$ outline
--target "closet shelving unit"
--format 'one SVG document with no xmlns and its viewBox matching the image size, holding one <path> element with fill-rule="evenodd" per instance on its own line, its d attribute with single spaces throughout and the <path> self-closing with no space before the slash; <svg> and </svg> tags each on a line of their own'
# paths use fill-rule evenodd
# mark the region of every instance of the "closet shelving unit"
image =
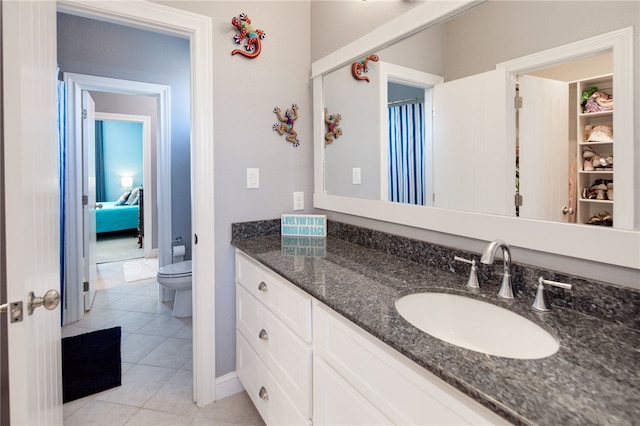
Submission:
<svg viewBox="0 0 640 426">
<path fill-rule="evenodd" d="M 600 178 L 609 181 L 614 181 L 615 156 L 613 167 L 608 167 L 604 170 L 599 169 L 591 170 L 585 170 L 583 152 L 586 147 L 591 147 L 599 156 L 608 156 L 613 154 L 613 142 L 588 142 L 587 126 L 607 125 L 613 128 L 613 118 L 614 110 L 588 113 L 583 111 L 581 103 L 581 98 L 583 91 L 592 86 L 598 87 L 598 91 L 605 92 L 611 95 L 613 91 L 613 73 L 581 80 L 576 82 L 577 101 L 576 105 L 577 117 L 577 127 L 576 131 L 577 147 L 576 151 L 577 159 L 577 175 L 576 179 L 577 187 L 577 201 L 576 222 L 584 224 L 589 222 L 590 218 L 597 213 L 605 211 L 614 216 L 614 200 L 607 199 L 603 200 L 583 198 L 583 188 L 590 188 L 593 182 Z M 613 137 L 615 141 L 615 128 Z"/>
</svg>

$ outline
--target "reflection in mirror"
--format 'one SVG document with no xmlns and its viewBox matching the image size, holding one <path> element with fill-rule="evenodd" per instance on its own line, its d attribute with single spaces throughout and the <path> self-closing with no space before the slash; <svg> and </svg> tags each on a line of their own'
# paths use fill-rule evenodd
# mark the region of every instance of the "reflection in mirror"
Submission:
<svg viewBox="0 0 640 426">
<path fill-rule="evenodd" d="M 586 117 L 580 99 L 584 90 L 595 87 L 609 95 L 631 89 L 614 82 L 612 50 L 603 53 L 597 44 L 577 55 L 568 48 L 565 59 L 554 59 L 551 67 L 542 50 L 562 47 L 549 41 L 538 52 L 527 35 L 553 32 L 542 19 L 537 30 L 533 22 L 527 22 L 526 34 L 499 37 L 500 45 L 483 57 L 467 50 L 464 59 L 460 48 L 471 40 L 485 40 L 487 28 L 515 30 L 505 21 L 505 16 L 534 16 L 554 14 L 554 20 L 567 23 L 566 32 L 586 13 L 560 1 L 551 12 L 549 3 L 489 1 L 447 21 L 426 29 L 379 51 L 380 63 L 372 64 L 369 73 L 371 84 L 362 84 L 351 79 L 348 65 L 323 76 L 323 106 L 342 113 L 343 140 L 324 149 L 324 188 L 326 194 L 421 205 L 440 208 L 556 222 L 607 225 L 622 229 L 636 229 L 633 184 L 625 182 L 634 177 L 633 138 L 619 143 L 590 141 L 584 130 L 604 125 L 632 136 L 633 123 L 621 123 L 612 111 Z M 587 6 L 621 28 L 640 23 L 637 15 L 627 15 L 630 6 L 618 1 L 605 10 L 592 5 Z M 441 79 L 423 86 L 386 73 L 385 68 L 397 67 Z M 632 163 L 592 167 L 584 164 L 593 149 L 600 160 L 630 156 Z M 529 63 L 525 71 L 506 70 L 505 61 L 517 61 L 538 54 L 538 63 Z M 426 93 L 429 105 L 407 101 L 422 97 L 418 94 L 395 95 L 396 88 Z M 617 195 L 619 187 L 631 201 L 614 210 L 614 181 Z M 599 34 L 596 28 L 579 28 L 584 40 Z M 513 108 L 517 82 L 520 97 L 525 99 L 521 108 Z M 603 193 L 596 190 L 599 184 L 608 187 Z M 472 73 L 483 67 L 496 69 Z M 483 64 L 493 57 L 494 63 Z M 474 68 L 474 62 L 484 63 Z"/>
<path fill-rule="evenodd" d="M 425 115 L 425 90 L 431 90 L 398 82 L 388 81 L 387 85 L 388 157 L 388 186 L 387 201 L 408 203 L 420 205 L 431 205 L 426 201 L 432 199 L 432 191 L 430 183 L 430 174 L 431 166 L 425 152 L 427 148 L 425 138 L 425 134 L 430 134 L 431 126 L 430 114 Z"/>
<path fill-rule="evenodd" d="M 324 76 L 324 83 L 333 89 L 324 93 L 324 106 L 332 113 L 341 114 L 341 136 L 332 143 L 325 146 L 325 162 L 329 165 L 325 174 L 325 186 L 328 193 L 360 198 L 378 199 L 380 195 L 378 184 L 380 177 L 379 125 L 377 121 L 380 98 L 376 82 L 357 81 L 352 77 L 350 65 Z M 378 69 L 378 63 L 372 63 L 369 74 Z M 360 179 L 354 179 L 359 171 Z"/>
<path fill-rule="evenodd" d="M 573 223 L 586 223 L 603 210 L 613 214 L 613 188 L 608 196 L 596 201 L 597 194 L 592 198 L 582 195 L 582 189 L 598 185 L 593 183 L 603 180 L 613 185 L 613 165 L 606 168 L 600 164 L 595 168 L 586 167 L 582 152 L 588 148 L 598 150 L 604 158 L 612 156 L 612 143 L 588 142 L 589 137 L 583 138 L 582 132 L 586 126 L 593 126 L 585 121 L 612 126 L 613 112 L 607 112 L 590 117 L 583 115 L 582 95 L 586 85 L 593 88 L 597 80 L 609 83 L 604 86 L 599 84 L 598 91 L 610 93 L 613 70 L 612 54 L 610 50 L 602 54 L 524 73 L 517 77 L 517 89 L 519 98 L 529 100 L 516 110 L 518 176 L 522 178 L 519 193 L 523 194 L 524 201 L 517 211 L 519 217 Z"/>
<path fill-rule="evenodd" d="M 432 131 L 432 88 L 443 81 L 441 77 L 381 61 L 374 65 L 380 76 L 372 90 L 369 85 L 355 84 L 346 69 L 339 69 L 323 77 L 325 107 L 334 110 L 333 105 L 339 105 L 342 118 L 341 126 L 343 130 L 340 141 L 324 148 L 325 163 L 329 165 L 325 170 L 324 183 L 328 194 L 407 203 L 430 206 L 432 198 L 431 159 Z"/>
</svg>

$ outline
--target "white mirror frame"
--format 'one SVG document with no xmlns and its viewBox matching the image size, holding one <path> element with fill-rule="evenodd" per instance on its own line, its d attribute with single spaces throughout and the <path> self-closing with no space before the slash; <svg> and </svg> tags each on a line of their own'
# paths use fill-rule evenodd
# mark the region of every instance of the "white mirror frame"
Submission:
<svg viewBox="0 0 640 426">
<path fill-rule="evenodd" d="M 326 194 L 324 187 L 323 93 L 322 89 L 323 75 L 349 63 L 361 56 L 384 47 L 423 28 L 441 21 L 479 2 L 460 0 L 449 2 L 427 2 L 406 13 L 312 64 L 314 120 L 314 207 L 357 216 L 486 241 L 502 239 L 514 246 L 532 250 L 636 269 L 640 269 L 640 232 L 585 225 L 559 223 L 434 208 L 374 200 L 360 199 Z M 632 46 L 613 45 L 612 49 L 624 49 L 629 58 L 633 58 Z M 637 161 L 637 143 L 634 143 L 633 158 Z M 638 176 L 632 176 L 634 186 Z M 601 249 L 596 251 L 594 240 Z"/>
</svg>

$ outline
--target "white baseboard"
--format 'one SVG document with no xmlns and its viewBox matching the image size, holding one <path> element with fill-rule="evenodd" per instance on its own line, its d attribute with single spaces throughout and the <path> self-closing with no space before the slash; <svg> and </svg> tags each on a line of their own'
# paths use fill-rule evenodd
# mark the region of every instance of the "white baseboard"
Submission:
<svg viewBox="0 0 640 426">
<path fill-rule="evenodd" d="M 216 378 L 215 382 L 216 388 L 215 392 L 216 400 L 219 400 L 237 393 L 244 391 L 244 388 L 237 375 L 235 371 L 217 378 Z"/>
</svg>

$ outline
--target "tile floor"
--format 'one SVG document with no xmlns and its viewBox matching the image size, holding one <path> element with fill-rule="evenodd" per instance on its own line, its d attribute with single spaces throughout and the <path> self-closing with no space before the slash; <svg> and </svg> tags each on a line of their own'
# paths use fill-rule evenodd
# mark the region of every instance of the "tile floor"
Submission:
<svg viewBox="0 0 640 426">
<path fill-rule="evenodd" d="M 158 303 L 157 283 L 154 279 L 129 283 L 125 283 L 122 262 L 98 264 L 98 288 L 92 309 L 79 321 L 64 327 L 61 334 L 65 337 L 120 325 L 122 329 L 121 356 L 122 360 L 122 386 L 64 404 L 64 425 L 154 425 L 214 425 L 219 426 L 242 425 L 265 425 L 246 393 L 238 393 L 199 409 L 192 400 L 192 335 L 191 318 L 174 318 L 171 312 L 171 303 Z"/>
</svg>

